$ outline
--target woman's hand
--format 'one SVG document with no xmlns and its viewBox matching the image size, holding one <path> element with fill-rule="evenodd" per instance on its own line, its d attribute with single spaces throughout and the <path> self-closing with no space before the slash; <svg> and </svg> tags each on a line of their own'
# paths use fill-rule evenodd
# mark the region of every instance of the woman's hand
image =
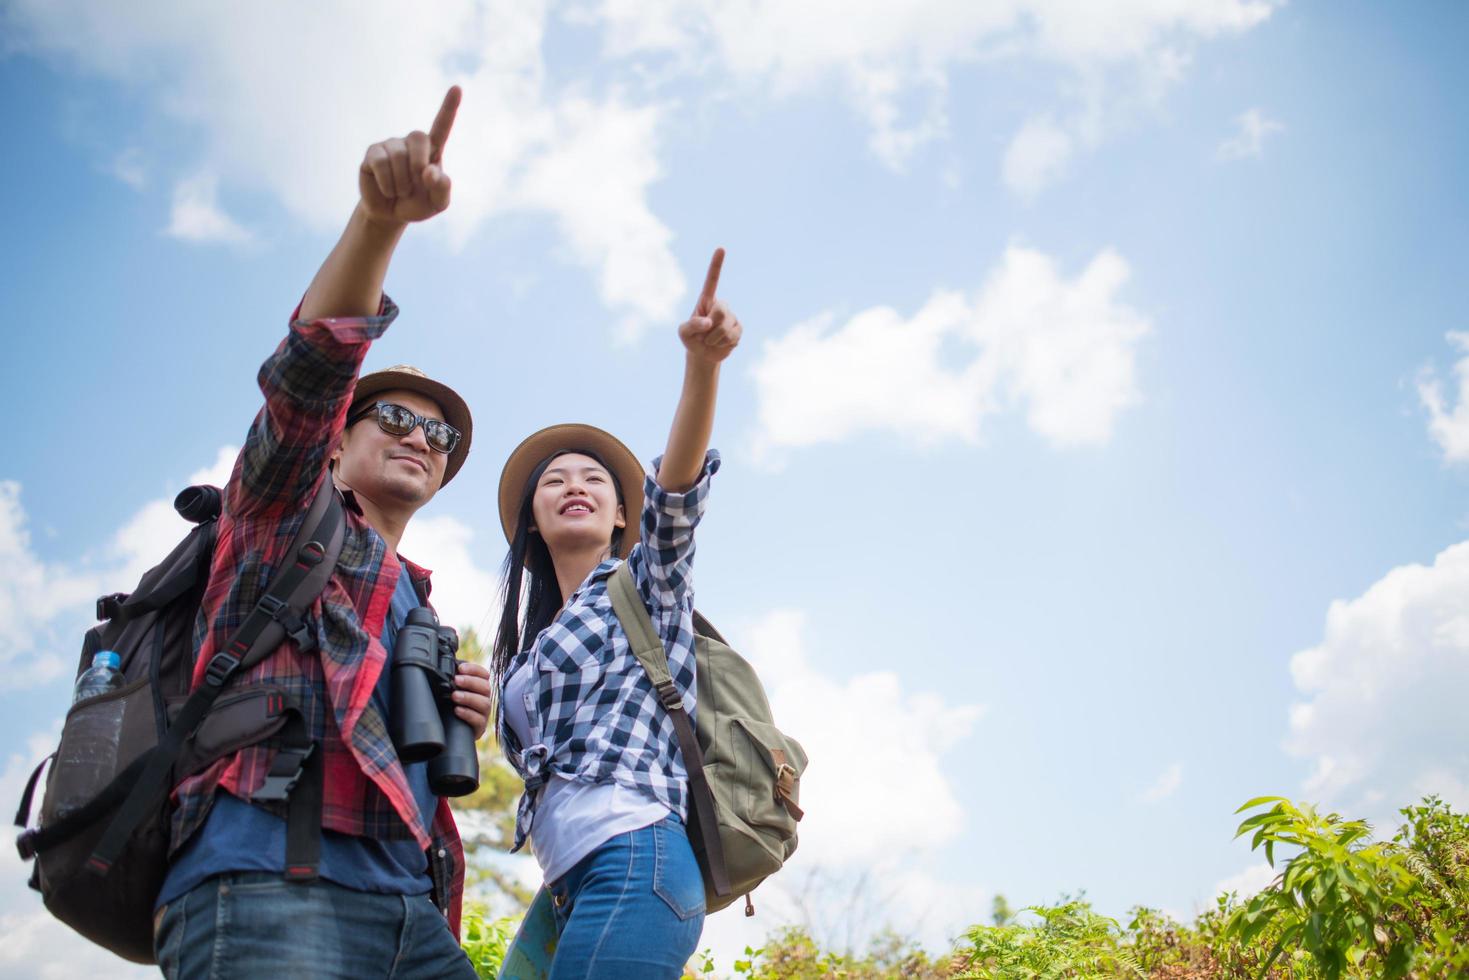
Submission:
<svg viewBox="0 0 1469 980">
<path fill-rule="evenodd" d="M 456 689 L 452 695 L 456 716 L 470 724 L 477 740 L 482 737 L 487 729 L 492 708 L 490 697 L 491 687 L 490 673 L 487 667 L 478 663 L 465 661 L 459 663 L 455 679 Z"/>
<path fill-rule="evenodd" d="M 691 359 L 706 364 L 715 365 L 725 360 L 738 344 L 742 333 L 742 326 L 727 305 L 716 296 L 717 288 L 725 252 L 720 247 L 713 254 L 704 285 L 690 318 L 679 327 L 679 336 Z"/>
<path fill-rule="evenodd" d="M 454 122 L 461 97 L 460 87 L 454 86 L 448 90 L 429 132 L 413 131 L 405 137 L 389 139 L 369 146 L 359 170 L 359 188 L 363 212 L 368 219 L 379 224 L 400 225 L 423 220 L 441 212 L 449 206 L 451 183 L 441 164 L 444 147 Z"/>
</svg>

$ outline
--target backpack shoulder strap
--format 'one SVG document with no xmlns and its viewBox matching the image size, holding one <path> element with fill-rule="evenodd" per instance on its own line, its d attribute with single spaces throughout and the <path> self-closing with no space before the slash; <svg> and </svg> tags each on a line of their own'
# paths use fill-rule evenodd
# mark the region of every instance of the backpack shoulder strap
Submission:
<svg viewBox="0 0 1469 980">
<path fill-rule="evenodd" d="M 671 676 L 665 647 L 638 592 L 630 567 L 624 561 L 609 578 L 609 591 L 617 617 L 628 637 L 633 653 L 648 675 L 661 703 L 673 722 L 679 748 L 688 776 L 693 828 L 701 838 L 709 876 L 717 895 L 728 896 L 731 890 L 716 814 L 714 797 L 705 772 L 703 756 L 693 725 L 683 704 L 683 698 Z"/>
<path fill-rule="evenodd" d="M 227 644 L 210 659 L 203 683 L 190 695 L 161 741 L 145 755 L 149 759 L 86 864 L 97 874 L 106 874 L 135 828 L 169 789 L 170 775 L 188 739 L 231 678 L 274 651 L 287 635 L 308 635 L 299 620 L 303 612 L 320 595 L 335 568 L 345 535 L 345 517 L 342 503 L 329 474 L 324 479 L 271 584 Z"/>
<path fill-rule="evenodd" d="M 662 701 L 667 701 L 667 688 L 673 684 L 665 648 L 638 591 L 629 566 L 624 561 L 614 571 L 609 580 L 609 591 L 615 612 L 628 637 L 630 646 L 635 656 L 643 666 Z M 683 699 L 679 696 L 675 699 L 681 705 Z"/>
</svg>

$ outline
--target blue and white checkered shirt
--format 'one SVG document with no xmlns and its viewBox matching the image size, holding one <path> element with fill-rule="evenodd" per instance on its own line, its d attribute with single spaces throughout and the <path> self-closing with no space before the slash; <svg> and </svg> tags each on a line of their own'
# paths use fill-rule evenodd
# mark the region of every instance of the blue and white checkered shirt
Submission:
<svg viewBox="0 0 1469 980">
<path fill-rule="evenodd" d="M 614 612 L 607 582 L 620 560 L 609 559 L 599 564 L 578 590 L 569 597 L 555 621 L 545 629 L 509 664 L 506 679 L 530 656 L 539 670 L 539 680 L 525 696 L 525 706 L 534 743 L 523 747 L 500 711 L 499 737 L 512 766 L 526 783 L 519 805 L 513 850 L 519 850 L 529 835 L 540 789 L 552 773 L 588 783 L 612 782 L 644 792 L 686 819 L 687 774 L 678 751 L 676 733 Z M 696 697 L 692 586 L 693 532 L 702 515 L 711 479 L 721 463 L 718 452 L 710 449 L 697 483 L 685 493 L 668 492 L 646 475 L 639 540 L 626 560 L 666 650 L 672 677 L 683 694 L 684 706 L 693 717 Z M 661 458 L 652 462 L 656 473 Z"/>
</svg>

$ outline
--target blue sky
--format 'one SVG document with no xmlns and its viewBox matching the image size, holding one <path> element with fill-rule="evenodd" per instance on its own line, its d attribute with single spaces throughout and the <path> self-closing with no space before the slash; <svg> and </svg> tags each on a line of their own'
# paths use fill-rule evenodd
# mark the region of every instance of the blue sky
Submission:
<svg viewBox="0 0 1469 980">
<path fill-rule="evenodd" d="M 726 367 L 715 440 L 727 457 L 699 543 L 699 604 L 763 669 L 781 722 L 812 749 L 802 852 L 753 923 L 712 918 L 705 939 L 730 949 L 787 916 L 835 931 L 839 892 L 868 871 L 868 915 L 941 942 L 946 929 L 985 917 L 994 892 L 1022 905 L 1080 889 L 1114 916 L 1141 902 L 1189 915 L 1227 881 L 1259 881 L 1256 859 L 1231 839 L 1234 806 L 1257 793 L 1292 794 L 1380 820 L 1429 790 L 1469 806 L 1469 729 L 1450 696 L 1469 680 L 1465 481 L 1469 412 L 1461 398 L 1465 213 L 1464 7 L 1214 1 L 1170 5 L 1051 2 L 872 4 L 444 4 L 427 23 L 372 5 L 257 5 L 227 13 L 159 3 L 129 6 L 0 2 L 0 106 L 11 145 L 0 166 L 11 195 L 0 235 L 8 346 L 4 384 L 26 411 L 0 475 L 0 725 L 7 793 L 54 739 L 91 596 L 125 587 L 179 532 L 158 503 L 237 446 L 259 402 L 253 375 L 353 205 L 355 165 L 368 143 L 427 125 L 447 83 L 466 87 L 445 164 L 456 185 L 451 211 L 406 236 L 387 283 L 403 312 L 367 365 L 409 361 L 459 387 L 476 413 L 474 452 L 459 479 L 415 520 L 403 552 L 435 568 L 441 605 L 463 625 L 484 625 L 503 545 L 492 500 L 503 457 L 530 430 L 566 419 L 603 424 L 649 458 L 665 438 L 682 363 L 675 336 L 714 245 L 729 249 L 721 291 L 745 323 L 745 341 Z M 0 917 L 0 969 L 29 976 L 46 934 L 10 858 Z"/>
</svg>

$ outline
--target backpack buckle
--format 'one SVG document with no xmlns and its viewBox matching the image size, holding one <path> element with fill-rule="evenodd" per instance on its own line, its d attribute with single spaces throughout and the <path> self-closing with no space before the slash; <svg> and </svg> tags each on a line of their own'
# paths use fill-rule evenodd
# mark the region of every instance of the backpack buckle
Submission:
<svg viewBox="0 0 1469 980">
<path fill-rule="evenodd" d="M 97 598 L 96 603 L 96 618 L 100 621 L 113 619 L 120 611 L 122 603 L 130 597 L 128 593 L 113 593 Z"/>
<path fill-rule="evenodd" d="M 315 743 L 310 743 L 303 748 L 281 749 L 277 754 L 264 783 L 251 797 L 252 801 L 261 802 L 285 802 L 300 779 L 306 762 L 315 749 Z"/>
<path fill-rule="evenodd" d="M 316 648 L 315 636 L 302 618 L 295 615 L 286 602 L 268 594 L 260 596 L 258 607 L 267 613 L 271 619 L 281 625 L 289 639 L 293 641 L 302 653 L 308 653 Z"/>
<path fill-rule="evenodd" d="M 657 685 L 656 691 L 663 706 L 671 712 L 682 707 L 683 699 L 672 679 Z"/>
<path fill-rule="evenodd" d="M 215 654 L 208 663 L 205 674 L 205 681 L 215 687 L 223 686 L 240 664 L 240 659 L 227 651 L 222 651 Z"/>
<path fill-rule="evenodd" d="M 261 595 L 257 601 L 257 607 L 263 611 L 273 620 L 279 620 L 281 612 L 287 608 L 287 604 L 282 600 L 268 593 Z"/>
</svg>

